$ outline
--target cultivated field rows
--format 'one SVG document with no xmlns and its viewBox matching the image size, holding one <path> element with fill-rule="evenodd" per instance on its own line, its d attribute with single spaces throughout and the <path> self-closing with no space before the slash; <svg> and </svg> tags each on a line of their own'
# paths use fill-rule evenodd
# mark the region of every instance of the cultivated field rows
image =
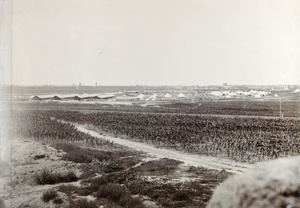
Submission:
<svg viewBox="0 0 300 208">
<path fill-rule="evenodd" d="M 203 156 L 187 153 L 161 148 L 154 147 L 147 144 L 126 139 L 122 139 L 120 138 L 107 135 L 100 134 L 95 131 L 88 129 L 80 125 L 75 126 L 79 131 L 90 135 L 94 137 L 104 139 L 119 145 L 126 146 L 130 148 L 138 151 L 142 151 L 146 153 L 150 156 L 154 157 L 158 159 L 167 158 L 177 160 L 182 162 L 188 166 L 202 167 L 210 169 L 219 170 L 226 170 L 227 172 L 238 173 L 245 171 L 247 168 L 251 167 L 251 164 L 244 162 L 240 162 L 222 158 L 211 157 L 207 156 Z"/>
<path fill-rule="evenodd" d="M 165 148 L 179 150 L 201 155 L 225 157 L 244 162 L 254 162 L 261 161 L 300 154 L 300 120 L 292 119 L 245 117 L 226 117 L 185 115 L 181 114 L 158 114 L 136 113 L 102 112 L 85 114 L 77 112 L 59 111 L 51 111 L 51 115 L 57 119 L 84 124 L 92 125 L 105 132 L 120 137 L 151 144 L 159 148 Z"/>
<path fill-rule="evenodd" d="M 7 183 L 11 188 L 11 193 L 0 200 L 11 201 L 16 207 L 20 206 L 55 207 L 59 206 L 71 208 L 80 207 L 93 207 L 118 208 L 125 207 L 136 208 L 149 207 L 156 208 L 186 207 L 193 208 L 206 206 L 215 187 L 226 179 L 229 175 L 239 173 L 251 167 L 253 162 L 288 156 L 299 155 L 299 120 L 295 119 L 264 118 L 203 116 L 197 115 L 114 112 L 82 113 L 75 111 L 42 110 L 34 111 L 12 111 L 11 136 L 18 139 L 13 152 L 16 166 L 12 168 L 13 181 L 9 181 L 9 176 Z M 18 148 L 18 141 L 23 148 Z"/>
<path fill-rule="evenodd" d="M 114 143 L 103 137 L 97 138 L 80 131 L 72 124 L 58 121 L 52 117 L 53 113 L 45 112 L 36 112 L 18 111 L 12 113 L 11 134 L 14 141 L 13 159 L 17 162 L 11 168 L 13 178 L 5 177 L 5 186 L 10 188 L 10 192 L 0 199 L 1 204 L 16 207 L 22 206 L 37 207 L 61 207 L 74 208 L 83 207 L 87 208 L 92 207 L 119 208 L 123 207 L 138 208 L 149 207 L 153 208 L 176 207 L 205 207 L 212 193 L 212 190 L 230 174 L 224 170 L 220 171 L 184 165 L 179 161 L 168 158 L 163 158 L 163 154 L 158 158 Z M 25 148 L 18 148 L 20 145 Z"/>
</svg>

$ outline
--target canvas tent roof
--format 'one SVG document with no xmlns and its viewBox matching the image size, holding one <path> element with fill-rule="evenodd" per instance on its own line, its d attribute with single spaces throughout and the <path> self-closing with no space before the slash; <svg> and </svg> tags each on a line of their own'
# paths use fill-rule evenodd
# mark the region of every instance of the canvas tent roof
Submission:
<svg viewBox="0 0 300 208">
<path fill-rule="evenodd" d="M 41 98 L 37 96 L 33 96 L 33 95 L 28 99 L 33 100 L 41 100 Z"/>
<path fill-rule="evenodd" d="M 296 93 L 299 93 L 300 91 L 298 88 L 292 92 Z"/>
<path fill-rule="evenodd" d="M 79 98 L 84 99 L 94 98 L 97 99 L 104 99 L 111 98 L 115 97 L 115 94 L 111 93 L 101 94 L 88 94 L 84 93 L 86 94 L 78 95 Z"/>
<path fill-rule="evenodd" d="M 143 94 L 138 95 L 136 98 L 139 99 L 144 99 L 145 97 L 145 95 Z"/>
<path fill-rule="evenodd" d="M 155 94 L 151 95 L 148 99 L 149 100 L 156 100 L 157 98 L 157 94 Z"/>
<path fill-rule="evenodd" d="M 168 93 L 167 94 L 163 96 L 166 98 L 171 98 L 173 96 Z"/>
<path fill-rule="evenodd" d="M 218 91 L 214 91 L 209 94 L 216 96 L 220 96 L 224 93 Z"/>
<path fill-rule="evenodd" d="M 64 99 L 79 99 L 81 98 L 77 95 L 79 94 L 60 94 L 62 95 L 57 95 L 59 98 Z"/>
<path fill-rule="evenodd" d="M 49 94 L 47 95 L 38 95 L 34 96 L 37 97 L 41 99 L 50 99 L 58 96 L 55 94 Z"/>
<path fill-rule="evenodd" d="M 154 94 L 149 97 L 153 98 L 151 97 L 157 97 L 157 94 Z"/>
<path fill-rule="evenodd" d="M 31 96 L 30 99 L 33 100 L 60 100 L 60 98 L 56 95 L 37 95 L 35 96 Z"/>
<path fill-rule="evenodd" d="M 182 93 L 180 93 L 176 96 L 180 98 L 185 98 L 186 96 Z"/>
<path fill-rule="evenodd" d="M 87 93 L 79 95 L 77 94 L 65 94 L 47 95 L 41 95 L 31 96 L 30 99 L 33 100 L 47 100 L 51 99 L 55 100 L 66 99 L 74 99 L 78 100 L 83 99 L 93 99 L 91 98 L 100 99 L 106 99 L 115 97 L 116 96 L 112 93 L 100 94 L 85 94 Z"/>
</svg>

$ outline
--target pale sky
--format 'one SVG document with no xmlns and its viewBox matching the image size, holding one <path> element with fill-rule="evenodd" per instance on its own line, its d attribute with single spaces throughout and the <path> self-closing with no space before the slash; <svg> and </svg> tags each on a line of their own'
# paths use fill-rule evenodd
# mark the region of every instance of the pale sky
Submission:
<svg viewBox="0 0 300 208">
<path fill-rule="evenodd" d="M 85 85 L 136 85 L 212 85 L 225 83 L 232 84 L 300 84 L 300 1 L 294 0 L 125 0 L 13 0 L 12 11 L 12 83 L 16 85 L 68 85 L 81 83 Z"/>
</svg>

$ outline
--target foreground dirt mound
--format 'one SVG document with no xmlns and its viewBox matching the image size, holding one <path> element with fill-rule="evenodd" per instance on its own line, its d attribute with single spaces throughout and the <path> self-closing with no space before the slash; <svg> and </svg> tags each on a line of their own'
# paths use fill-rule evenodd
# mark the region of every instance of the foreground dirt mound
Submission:
<svg viewBox="0 0 300 208">
<path fill-rule="evenodd" d="M 286 207 L 300 207 L 300 156 L 295 157 L 284 158 L 268 162 L 264 162 L 260 163 L 253 168 L 241 175 L 235 175 L 229 178 L 216 189 L 207 207 L 208 208 L 224 208 L 241 207 L 254 208 L 271 207 L 275 208 Z"/>
</svg>

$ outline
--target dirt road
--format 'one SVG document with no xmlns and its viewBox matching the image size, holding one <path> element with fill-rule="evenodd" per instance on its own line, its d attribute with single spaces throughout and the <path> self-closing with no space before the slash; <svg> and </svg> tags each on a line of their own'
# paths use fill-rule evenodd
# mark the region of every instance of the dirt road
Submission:
<svg viewBox="0 0 300 208">
<path fill-rule="evenodd" d="M 80 131 L 89 134 L 94 137 L 108 140 L 120 145 L 126 146 L 135 150 L 142 151 L 148 154 L 149 156 L 154 157 L 159 159 L 164 158 L 168 158 L 177 160 L 182 161 L 185 165 L 190 166 L 194 166 L 198 167 L 199 166 L 210 169 L 221 170 L 225 170 L 229 172 L 235 173 L 239 173 L 244 171 L 253 165 L 248 163 L 244 163 L 222 158 L 203 156 L 192 154 L 185 153 L 173 150 L 158 148 L 152 146 L 147 144 L 119 138 L 106 135 L 101 135 L 94 131 L 86 129 L 83 125 L 76 125 L 76 128 Z"/>
</svg>

